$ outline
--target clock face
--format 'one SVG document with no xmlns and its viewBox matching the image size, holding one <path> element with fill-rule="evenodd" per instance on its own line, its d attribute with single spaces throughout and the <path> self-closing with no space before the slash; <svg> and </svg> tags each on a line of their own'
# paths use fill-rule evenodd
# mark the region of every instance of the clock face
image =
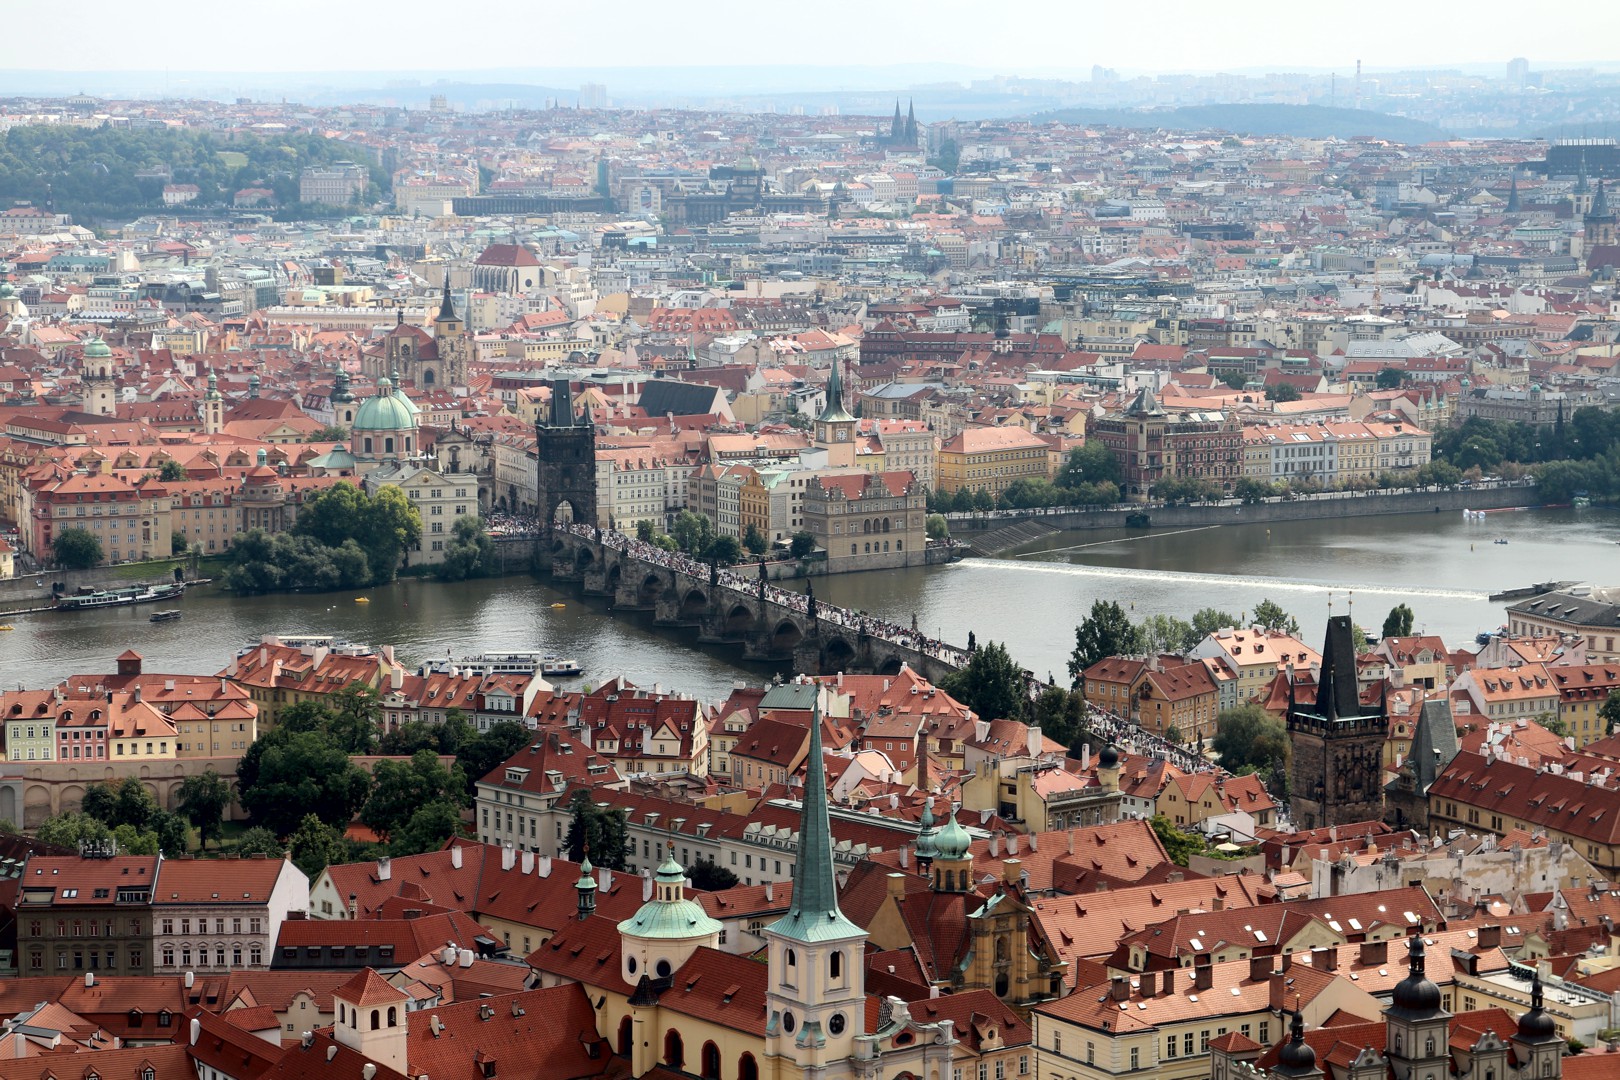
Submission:
<svg viewBox="0 0 1620 1080">
<path fill-rule="evenodd" d="M 849 437 L 849 433 L 847 429 L 838 429 L 836 437 L 838 441 L 846 441 Z"/>
</svg>

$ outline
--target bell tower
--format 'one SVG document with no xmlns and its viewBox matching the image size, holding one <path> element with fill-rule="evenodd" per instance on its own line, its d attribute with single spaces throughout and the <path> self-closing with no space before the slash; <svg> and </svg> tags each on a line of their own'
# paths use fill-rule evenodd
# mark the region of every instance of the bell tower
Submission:
<svg viewBox="0 0 1620 1080">
<path fill-rule="evenodd" d="M 411 1000 L 409 996 L 383 979 L 375 970 L 365 968 L 332 992 L 336 1018 L 332 1028 L 334 1041 L 357 1052 L 369 1061 L 403 1074 L 407 1072 L 407 1008 Z"/>
<path fill-rule="evenodd" d="M 814 423 L 815 444 L 828 452 L 828 467 L 841 468 L 853 467 L 855 463 L 854 437 L 857 420 L 845 410 L 839 364 L 835 359 L 828 379 L 826 407 Z"/>
<path fill-rule="evenodd" d="M 1351 619 L 1347 614 L 1329 618 L 1315 703 L 1289 702 L 1286 722 L 1292 751 L 1290 776 L 1296 825 L 1304 829 L 1383 819 L 1383 797 L 1381 755 L 1388 727 L 1383 705 L 1364 706 L 1359 698 Z"/>
<path fill-rule="evenodd" d="M 452 386 L 467 386 L 468 347 L 465 323 L 457 314 L 450 296 L 449 276 L 447 269 L 443 286 L 441 304 L 433 329 L 436 349 L 439 361 L 441 380 Z"/>
<path fill-rule="evenodd" d="M 223 397 L 218 388 L 217 377 L 211 367 L 207 379 L 207 389 L 201 407 L 201 416 L 204 432 L 211 435 L 219 434 L 223 427 Z"/>
<path fill-rule="evenodd" d="M 799 852 L 793 875 L 794 887 L 789 912 L 761 932 L 767 941 L 769 977 L 766 998 L 766 1056 L 771 1059 L 768 1074 L 813 1076 L 854 1054 L 856 1037 L 864 1033 L 865 1000 L 863 956 L 867 933 L 844 916 L 837 903 L 823 760 L 820 703 L 812 711 L 810 741 L 804 786 Z"/>
<path fill-rule="evenodd" d="M 82 378 L 85 386 L 84 399 L 85 412 L 99 416 L 112 416 L 115 411 L 115 400 L 116 390 L 112 350 L 100 336 L 93 336 L 86 341 L 82 352 L 83 360 Z"/>
</svg>

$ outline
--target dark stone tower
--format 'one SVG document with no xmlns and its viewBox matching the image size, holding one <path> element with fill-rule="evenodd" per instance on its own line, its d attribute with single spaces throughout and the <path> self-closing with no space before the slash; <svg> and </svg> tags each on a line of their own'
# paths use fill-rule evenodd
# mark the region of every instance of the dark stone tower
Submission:
<svg viewBox="0 0 1620 1080">
<path fill-rule="evenodd" d="M 1286 723 L 1292 751 L 1290 770 L 1292 814 L 1296 828 L 1307 829 L 1381 819 L 1384 813 L 1380 757 L 1388 729 L 1384 707 L 1363 706 L 1359 698 L 1351 619 L 1346 614 L 1329 618 L 1315 704 L 1290 701 Z"/>
<path fill-rule="evenodd" d="M 1610 209 L 1606 193 L 1606 182 L 1600 180 L 1597 191 L 1590 208 L 1584 217 L 1583 224 L 1586 244 L 1590 247 L 1599 246 L 1611 246 L 1617 243 L 1617 214 Z"/>
<path fill-rule="evenodd" d="M 588 414 L 578 414 L 573 410 L 571 384 L 566 378 L 552 382 L 550 409 L 539 416 L 535 427 L 537 458 L 537 516 L 548 526 L 557 522 L 559 509 L 567 504 L 568 520 L 593 526 L 597 524 L 595 465 L 595 428 Z"/>
</svg>

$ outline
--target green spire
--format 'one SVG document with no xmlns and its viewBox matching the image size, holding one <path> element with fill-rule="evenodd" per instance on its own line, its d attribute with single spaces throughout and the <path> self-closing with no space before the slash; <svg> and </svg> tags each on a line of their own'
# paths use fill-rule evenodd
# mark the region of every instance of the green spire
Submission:
<svg viewBox="0 0 1620 1080">
<path fill-rule="evenodd" d="M 937 855 L 936 840 L 937 829 L 932 810 L 933 797 L 929 795 L 925 800 L 920 821 L 921 827 L 915 845 L 915 853 L 919 861 L 931 860 Z"/>
<path fill-rule="evenodd" d="M 865 935 L 864 931 L 847 919 L 838 907 L 822 751 L 820 696 L 812 712 L 809 753 L 804 784 L 798 856 L 793 875 L 794 887 L 790 909 L 784 917 L 769 927 L 769 931 L 782 937 L 804 942 L 838 940 Z"/>
<path fill-rule="evenodd" d="M 818 420 L 825 422 L 853 421 L 854 417 L 847 413 L 843 405 L 842 383 L 838 361 L 834 360 L 827 384 L 827 405 Z"/>
</svg>

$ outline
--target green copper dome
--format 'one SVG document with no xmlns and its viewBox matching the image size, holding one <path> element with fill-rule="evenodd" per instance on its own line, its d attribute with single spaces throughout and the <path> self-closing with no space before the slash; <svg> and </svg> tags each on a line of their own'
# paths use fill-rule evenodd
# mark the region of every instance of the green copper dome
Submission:
<svg viewBox="0 0 1620 1080">
<path fill-rule="evenodd" d="M 100 336 L 92 336 L 86 340 L 83 351 L 83 358 L 88 359 L 105 359 L 112 357 L 112 350 Z"/>
<path fill-rule="evenodd" d="M 920 821 L 921 827 L 915 845 L 915 854 L 920 859 L 931 859 L 937 856 L 937 830 L 932 811 L 932 796 L 925 801 Z"/>
<path fill-rule="evenodd" d="M 595 891 L 599 886 L 595 876 L 595 870 L 587 855 L 580 866 L 580 876 L 575 885 L 576 889 L 582 891 Z"/>
<path fill-rule="evenodd" d="M 972 838 L 957 820 L 954 810 L 947 817 L 946 824 L 939 830 L 935 839 L 938 859 L 949 861 L 957 861 L 966 857 Z"/>
<path fill-rule="evenodd" d="M 365 399 L 356 412 L 352 427 L 353 431 L 394 431 L 410 429 L 416 427 L 416 412 L 404 394 L 394 389 L 392 381 L 386 378 L 379 381 L 377 394 Z"/>
<path fill-rule="evenodd" d="M 633 917 L 618 924 L 618 930 L 623 935 L 645 940 L 682 940 L 719 935 L 722 925 L 707 914 L 699 903 L 685 897 L 685 869 L 674 859 L 672 845 L 665 861 L 657 870 L 654 897 L 643 905 Z"/>
</svg>

